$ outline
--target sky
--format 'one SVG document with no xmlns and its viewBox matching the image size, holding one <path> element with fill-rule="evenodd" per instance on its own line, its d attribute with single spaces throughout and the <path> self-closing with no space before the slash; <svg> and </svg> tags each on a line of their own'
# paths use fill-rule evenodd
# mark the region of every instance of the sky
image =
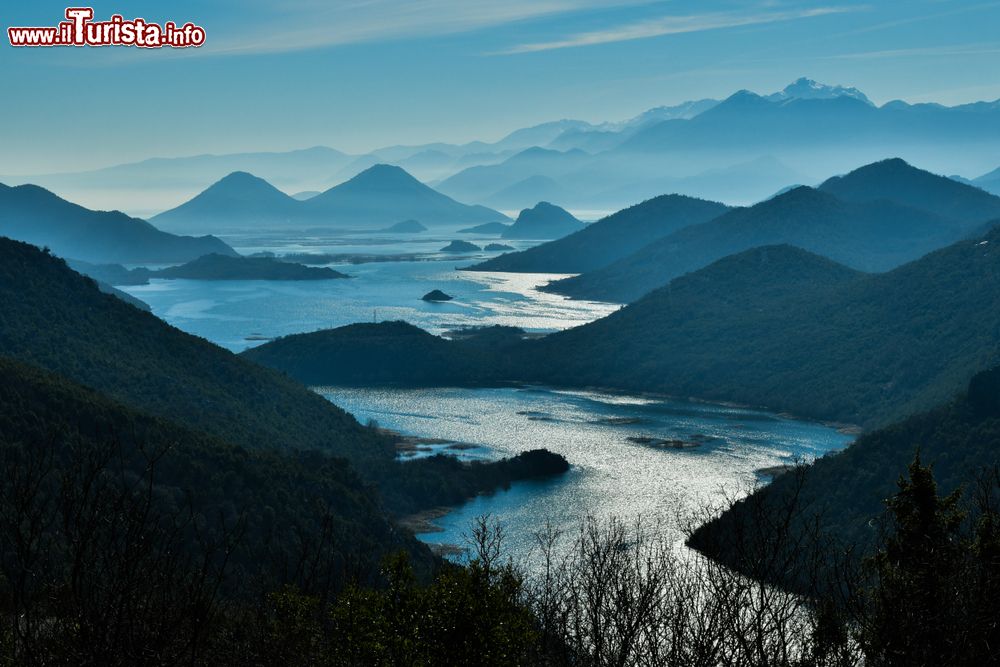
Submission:
<svg viewBox="0 0 1000 667">
<path fill-rule="evenodd" d="M 524 0 L 243 0 L 93 1 L 96 21 L 118 14 L 154 22 L 192 22 L 206 28 L 206 43 L 198 49 L 76 48 L 12 48 L 6 39 L 7 26 L 54 26 L 64 17 L 65 3 L 3 0 L 0 64 L 0 174 L 37 174 L 82 170 L 148 158 L 328 146 L 356 154 L 386 145 L 495 140 L 516 129 L 555 119 L 622 120 L 655 106 L 708 97 L 723 98 L 742 88 L 770 94 L 803 75 L 825 83 L 856 86 L 878 104 L 894 99 L 951 104 L 1000 98 L 1000 3 L 959 0 L 672 1 Z"/>
</svg>

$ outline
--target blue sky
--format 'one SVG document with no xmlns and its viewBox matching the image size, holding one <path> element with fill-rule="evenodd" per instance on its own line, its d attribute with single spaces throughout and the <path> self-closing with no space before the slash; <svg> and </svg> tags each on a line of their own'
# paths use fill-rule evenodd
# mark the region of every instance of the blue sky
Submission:
<svg viewBox="0 0 1000 667">
<path fill-rule="evenodd" d="M 0 79 L 4 87 L 0 109 L 0 173 L 40 173 L 81 169 L 158 156 L 289 149 L 323 144 L 355 153 L 390 144 L 497 139 L 513 129 L 553 119 L 620 120 L 654 106 L 705 97 L 724 97 L 741 88 L 772 93 L 799 76 L 858 87 L 878 104 L 893 99 L 955 103 L 1000 97 L 1000 2 L 912 0 L 886 2 L 749 0 L 687 2 L 567 0 L 393 0 L 171 1 L 92 2 L 98 20 L 117 13 L 158 22 L 195 22 L 207 29 L 207 44 L 200 49 L 179 51 L 108 48 L 12 49 L 4 38 L 0 53 Z M 28 3 L 6 3 L 2 25 L 56 25 L 67 5 L 38 0 Z"/>
</svg>

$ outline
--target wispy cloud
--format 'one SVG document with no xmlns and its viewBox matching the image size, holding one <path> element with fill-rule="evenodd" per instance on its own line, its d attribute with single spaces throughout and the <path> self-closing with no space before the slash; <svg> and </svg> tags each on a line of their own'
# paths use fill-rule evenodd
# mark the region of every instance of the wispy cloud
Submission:
<svg viewBox="0 0 1000 667">
<path fill-rule="evenodd" d="M 252 23 L 243 30 L 234 30 L 207 45 L 203 51 L 215 54 L 252 54 L 296 51 L 350 44 L 419 37 L 430 37 L 460 33 L 527 20 L 601 7 L 643 4 L 646 0 L 547 0 L 508 0 L 502 3 L 491 0 L 353 0 L 333 2 L 313 0 L 285 0 L 272 11 L 260 5 L 251 15 Z"/>
<path fill-rule="evenodd" d="M 832 55 L 826 58 L 836 60 L 859 60 L 918 57 L 954 57 L 992 55 L 1000 54 L 1000 43 L 981 43 L 979 44 L 966 44 L 881 50 L 847 53 Z"/>
<path fill-rule="evenodd" d="M 494 55 L 508 55 L 587 46 L 657 37 L 675 34 L 690 33 L 797 20 L 855 11 L 862 7 L 822 7 L 800 10 L 757 12 L 753 13 L 723 12 L 664 16 L 635 22 L 597 31 L 579 33 L 561 40 L 522 44 L 495 53 Z"/>
</svg>

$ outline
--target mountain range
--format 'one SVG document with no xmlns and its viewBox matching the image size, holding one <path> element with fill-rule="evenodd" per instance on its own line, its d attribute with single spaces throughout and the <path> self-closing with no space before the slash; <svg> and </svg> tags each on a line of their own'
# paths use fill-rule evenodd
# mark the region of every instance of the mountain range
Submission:
<svg viewBox="0 0 1000 667">
<path fill-rule="evenodd" d="M 1000 218 L 1000 198 L 973 187 L 913 167 L 898 158 L 863 166 L 842 177 L 833 177 L 816 188 L 797 187 L 748 208 L 734 209 L 713 220 L 679 230 L 601 268 L 552 283 L 542 289 L 577 298 L 627 302 L 669 282 L 673 278 L 705 266 L 725 256 L 757 246 L 789 243 L 865 271 L 885 271 L 973 233 L 991 220 Z"/>
<path fill-rule="evenodd" d="M 473 266 L 470 270 L 541 273 L 580 273 L 600 268 L 631 254 L 653 241 L 685 227 L 714 219 L 729 209 L 725 205 L 696 199 L 680 195 L 663 195 L 622 210 L 595 222 L 565 237 L 521 251 L 508 253 Z"/>
<path fill-rule="evenodd" d="M 753 203 L 792 183 L 816 184 L 825 174 L 845 171 L 854 165 L 894 154 L 942 173 L 982 174 L 996 168 L 997 149 L 1000 144 L 1000 102 L 982 102 L 948 107 L 937 104 L 911 104 L 896 100 L 877 106 L 857 88 L 823 84 L 802 78 L 775 93 L 738 92 L 722 100 L 704 99 L 651 109 L 624 121 L 596 123 L 567 119 L 516 130 L 496 142 L 443 143 L 385 147 L 357 156 L 322 147 L 289 152 L 161 158 L 82 173 L 0 177 L 7 183 L 35 182 L 94 207 L 120 206 L 145 217 L 196 194 L 233 171 L 253 172 L 286 192 L 324 191 L 379 163 L 396 164 L 455 199 L 515 210 L 543 201 L 558 201 L 572 210 L 613 210 L 670 191 L 739 205 Z"/>
<path fill-rule="evenodd" d="M 195 237 L 174 235 L 160 230 L 144 220 L 130 217 L 118 211 L 93 211 L 62 199 L 44 188 L 32 185 L 10 187 L 0 183 L 0 235 L 48 248 L 58 255 L 95 263 L 166 263 L 185 262 L 210 253 L 235 256 L 235 251 L 219 239 L 212 236 Z"/>
<path fill-rule="evenodd" d="M 381 229 L 404 220 L 416 220 L 426 226 L 508 220 L 502 213 L 485 207 L 462 204 L 419 182 L 400 167 L 378 164 L 367 169 L 346 182 L 304 200 L 298 200 L 281 192 L 262 179 L 247 173 L 237 172 L 230 174 L 187 202 L 153 217 L 152 221 L 166 228 L 180 230 L 261 229 L 322 227 L 348 229 Z"/>
</svg>

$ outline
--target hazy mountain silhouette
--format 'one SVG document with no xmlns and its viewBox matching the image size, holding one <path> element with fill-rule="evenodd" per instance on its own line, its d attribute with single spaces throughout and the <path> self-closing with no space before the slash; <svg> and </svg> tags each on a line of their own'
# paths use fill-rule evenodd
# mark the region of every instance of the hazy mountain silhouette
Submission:
<svg viewBox="0 0 1000 667">
<path fill-rule="evenodd" d="M 604 268 L 550 284 L 544 289 L 579 298 L 629 302 L 681 275 L 707 265 L 727 255 L 757 246 L 785 243 L 792 244 L 862 270 L 885 271 L 968 235 L 986 221 L 1000 200 L 977 189 L 914 168 L 899 160 L 890 160 L 863 167 L 846 176 L 828 181 L 819 189 L 799 187 L 749 208 L 737 209 L 707 223 L 689 227 L 661 239 Z M 945 211 L 960 217 L 947 217 L 905 203 L 911 197 L 933 211 Z M 830 191 L 842 192 L 850 201 L 835 197 Z"/>
<path fill-rule="evenodd" d="M 397 164 L 457 200 L 518 209 L 539 200 L 559 201 L 574 208 L 610 210 L 669 191 L 731 203 L 754 203 L 792 182 L 813 183 L 821 176 L 894 154 L 941 171 L 973 173 L 995 163 L 1000 146 L 1000 102 L 980 102 L 950 107 L 894 101 L 875 107 L 861 90 L 847 86 L 827 85 L 803 78 L 774 93 L 739 92 L 723 100 L 700 100 L 650 109 L 624 121 L 596 123 L 565 119 L 516 130 L 497 142 L 437 143 L 381 148 L 364 155 L 349 155 L 324 147 L 278 153 L 251 153 L 150 160 L 88 172 L 0 178 L 13 183 L 36 182 L 91 205 L 123 207 L 143 216 L 190 197 L 225 174 L 238 170 L 256 174 L 286 192 L 320 191 L 379 163 Z M 756 185 L 745 181 L 754 171 L 730 178 L 712 172 L 749 163 L 769 155 L 800 175 L 780 183 L 758 175 Z"/>
<path fill-rule="evenodd" d="M 33 185 L 9 187 L 0 183 L 0 235 L 50 248 L 57 255 L 97 263 L 164 263 L 185 262 L 210 253 L 236 255 L 235 251 L 219 239 L 209 236 L 202 237 L 176 236 L 160 230 L 144 220 L 130 217 L 118 211 L 93 211 L 62 199 L 46 189 Z"/>
<path fill-rule="evenodd" d="M 21 177 L 17 181 L 10 177 L 7 182 L 34 182 L 74 200 L 84 202 L 91 208 L 116 207 L 139 212 L 141 217 L 151 216 L 193 196 L 210 184 L 237 170 L 252 173 L 290 192 L 319 189 L 329 185 L 325 178 L 341 169 L 353 158 L 333 148 L 318 146 L 310 148 L 281 152 L 261 152 L 214 155 L 210 154 L 171 158 L 152 158 L 138 162 L 127 163 L 90 171 Z"/>
<path fill-rule="evenodd" d="M 578 149 L 572 149 L 564 152 L 537 147 L 533 147 L 522 151 L 495 165 L 469 167 L 440 182 L 437 186 L 440 191 L 456 198 L 471 201 L 489 201 L 492 196 L 512 188 L 516 191 L 526 179 L 537 177 L 547 178 L 552 183 L 560 184 L 562 179 L 570 173 L 581 168 L 591 160 L 592 156 Z M 541 182 L 536 178 L 534 184 Z"/>
<path fill-rule="evenodd" d="M 302 201 L 289 197 L 261 179 L 240 171 L 230 174 L 191 200 L 154 218 L 158 223 L 180 229 L 236 229 L 299 228 L 325 226 L 345 228 L 382 228 L 406 219 L 420 219 L 429 225 L 500 220 L 507 219 L 502 213 L 480 206 L 467 206 L 435 191 L 414 178 L 401 168 L 387 165 L 374 165 L 348 181 Z"/>
<path fill-rule="evenodd" d="M 501 207 L 519 208 L 530 202 L 554 200 L 560 200 L 565 196 L 574 196 L 568 192 L 557 182 L 548 176 L 534 175 L 503 188 L 482 200 L 490 205 Z"/>
<path fill-rule="evenodd" d="M 886 199 L 932 212 L 973 228 L 984 221 L 1000 217 L 1000 197 L 986 193 L 982 189 L 957 182 L 952 179 L 930 173 L 912 166 L 897 157 L 868 165 L 855 170 L 844 176 L 833 177 L 821 184 L 818 188 L 847 201 L 868 201 Z"/>
<path fill-rule="evenodd" d="M 301 209 L 306 216 L 340 226 L 384 226 L 408 218 L 418 219 L 429 228 L 441 224 L 489 222 L 507 220 L 506 216 L 490 208 L 462 204 L 420 182 L 400 167 L 381 164 L 369 168 L 348 181 L 332 188 L 302 203 Z"/>
<path fill-rule="evenodd" d="M 192 199 L 175 208 L 155 216 L 150 220 L 166 228 L 181 230 L 221 230 L 239 228 L 261 228 L 286 226 L 295 219 L 301 202 L 285 194 L 262 179 L 245 172 L 233 172 L 214 184 Z"/>
<path fill-rule="evenodd" d="M 999 168 L 973 180 L 972 184 L 995 195 L 1000 195 L 1000 168 Z"/>
<path fill-rule="evenodd" d="M 504 230 L 501 234 L 502 239 L 552 239 L 559 238 L 580 230 L 584 228 L 584 224 L 567 211 L 560 207 L 543 201 L 538 203 L 534 207 L 522 210 L 513 225 Z"/>
<path fill-rule="evenodd" d="M 910 105 L 903 102 L 894 102 L 878 107 L 854 94 L 806 98 L 769 98 L 744 90 L 736 93 L 712 108 L 687 121 L 668 121 L 653 125 L 635 134 L 620 147 L 622 151 L 644 153 L 666 150 L 701 149 L 743 150 L 762 147 L 770 151 L 791 145 L 802 151 L 820 147 L 845 149 L 849 146 L 885 151 L 888 144 L 902 147 L 908 144 L 944 145 L 959 141 L 997 142 L 1000 138 L 1000 109 L 973 109 L 968 106 Z"/>
<path fill-rule="evenodd" d="M 689 225 L 701 223 L 716 218 L 729 209 L 724 205 L 677 195 L 663 195 L 628 208 L 597 221 L 570 235 L 518 252 L 505 254 L 474 266 L 470 270 L 551 273 L 579 273 L 596 269 L 629 255 L 651 242 Z"/>
</svg>

